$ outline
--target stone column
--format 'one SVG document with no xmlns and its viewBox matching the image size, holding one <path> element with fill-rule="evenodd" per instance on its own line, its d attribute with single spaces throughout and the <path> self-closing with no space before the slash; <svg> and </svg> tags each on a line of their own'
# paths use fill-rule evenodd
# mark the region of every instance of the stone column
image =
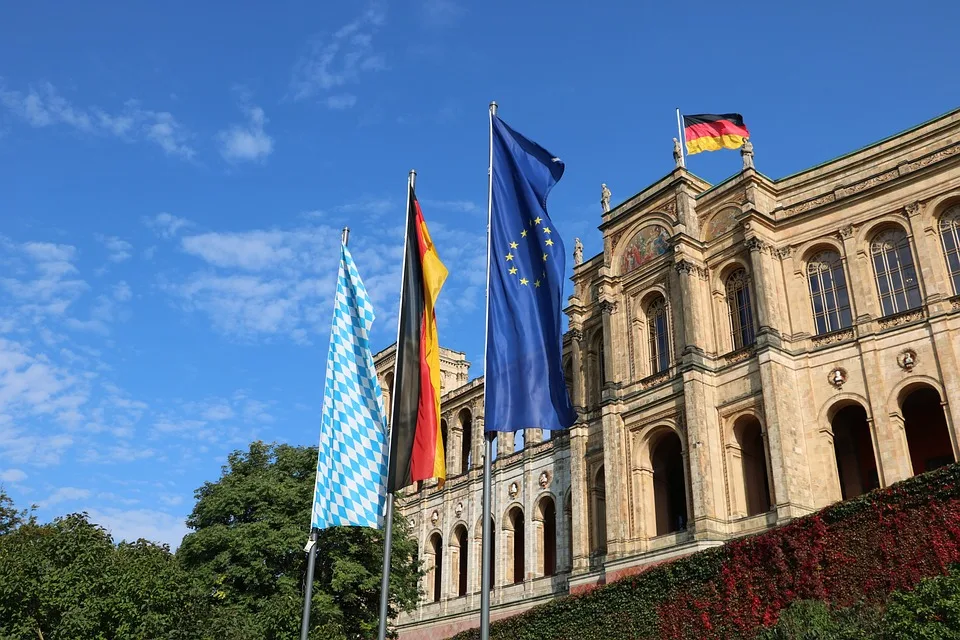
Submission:
<svg viewBox="0 0 960 640">
<path fill-rule="evenodd" d="M 696 539 L 705 540 L 719 539 L 724 526 L 725 510 L 724 483 L 716 480 L 722 477 L 722 452 L 715 397 L 713 386 L 709 384 L 701 370 L 690 368 L 683 373 L 684 389 L 684 423 L 686 435 L 684 454 L 689 471 L 688 502 L 692 510 L 689 515 L 690 527 Z"/>
<path fill-rule="evenodd" d="M 602 408 L 603 448 L 605 483 L 606 517 L 606 540 L 607 558 L 611 559 L 623 556 L 628 536 L 627 529 L 629 518 L 627 507 L 627 484 L 629 476 L 627 472 L 626 457 L 624 453 L 623 429 L 617 406 L 613 403 L 605 403 Z"/>
<path fill-rule="evenodd" d="M 503 458 L 511 455 L 514 453 L 515 441 L 515 436 L 514 432 L 498 432 L 497 437 L 497 458 Z"/>
<path fill-rule="evenodd" d="M 572 364 L 573 375 L 572 394 L 571 400 L 574 406 L 578 411 L 582 411 L 585 406 L 584 391 L 584 383 L 582 359 L 582 345 L 583 335 L 581 329 L 571 329 L 571 342 Z"/>
<path fill-rule="evenodd" d="M 483 415 L 477 415 L 473 417 L 472 427 L 471 458 L 472 463 L 471 468 L 479 469 L 483 467 L 484 441 L 484 419 Z"/>
<path fill-rule="evenodd" d="M 543 429 L 538 428 L 524 429 L 524 448 L 527 448 L 543 442 Z"/>
<path fill-rule="evenodd" d="M 777 275 L 767 261 L 770 251 L 770 246 L 764 241 L 755 236 L 747 239 L 746 243 L 750 252 L 752 276 L 751 280 L 754 284 L 756 320 L 758 330 L 757 335 L 772 333 L 778 336 L 781 330 L 778 309 L 778 302 L 775 297 L 777 292 L 775 281 Z"/>
<path fill-rule="evenodd" d="M 915 257 L 915 263 L 920 281 L 921 290 L 927 302 L 935 302 L 953 295 L 951 284 L 947 281 L 942 246 L 938 231 L 935 226 L 924 228 L 921 217 L 924 207 L 918 202 L 914 202 L 907 205 L 904 210 L 908 222 L 907 229 L 912 238 L 912 244 L 911 248 Z"/>
<path fill-rule="evenodd" d="M 703 353 L 705 341 L 704 342 L 703 332 L 707 322 L 701 302 L 699 287 L 699 276 L 701 269 L 688 260 L 682 258 L 675 263 L 679 282 L 682 305 L 679 305 L 682 318 L 682 323 L 684 334 L 683 339 L 682 354 L 693 352 Z"/>
<path fill-rule="evenodd" d="M 585 424 L 579 423 L 570 428 L 570 448 L 572 528 L 570 535 L 572 540 L 573 556 L 572 573 L 580 573 L 589 570 L 589 563 L 588 510 L 587 473 L 586 464 L 587 428 Z"/>
<path fill-rule="evenodd" d="M 600 304 L 602 315 L 603 337 L 603 370 L 604 378 L 601 382 L 601 398 L 605 400 L 608 395 L 608 390 L 612 390 L 616 376 L 614 371 L 615 361 L 613 352 L 614 346 L 612 338 L 613 330 L 612 316 L 616 307 L 615 303 L 604 299 Z"/>
</svg>

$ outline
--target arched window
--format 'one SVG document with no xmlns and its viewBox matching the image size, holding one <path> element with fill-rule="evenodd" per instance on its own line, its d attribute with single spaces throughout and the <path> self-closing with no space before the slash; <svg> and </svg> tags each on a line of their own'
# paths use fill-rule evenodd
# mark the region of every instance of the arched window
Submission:
<svg viewBox="0 0 960 640">
<path fill-rule="evenodd" d="M 669 366 L 669 350 L 666 305 L 663 296 L 659 296 L 647 306 L 646 311 L 650 358 L 650 374 L 652 375 L 666 371 Z"/>
<path fill-rule="evenodd" d="M 870 248 L 875 270 L 876 281 L 883 315 L 891 315 L 921 306 L 921 299 L 918 279 L 906 232 L 899 228 L 892 228 L 881 232 L 874 237 Z"/>
<path fill-rule="evenodd" d="M 940 218 L 939 228 L 948 271 L 952 282 L 954 294 L 960 296 L 960 204 L 949 207 Z"/>
<path fill-rule="evenodd" d="M 440 602 L 442 591 L 442 538 L 441 534 L 437 532 L 431 536 L 429 541 L 430 557 L 432 555 L 433 565 L 428 574 L 428 583 L 431 583 L 431 600 L 434 602 Z"/>
<path fill-rule="evenodd" d="M 733 272 L 726 280 L 726 295 L 729 312 L 734 351 L 754 344 L 755 336 L 752 305 L 749 284 L 749 278 L 745 269 L 741 268 Z"/>
<path fill-rule="evenodd" d="M 816 255 L 808 262 L 807 273 L 817 335 L 848 328 L 852 323 L 849 299 L 841 257 L 839 253 L 833 250 L 825 250 Z"/>
<path fill-rule="evenodd" d="M 460 466 L 459 473 L 464 474 L 468 472 L 473 462 L 471 458 L 472 442 L 472 417 L 470 413 L 467 409 L 462 409 L 459 415 L 459 419 L 461 426 L 461 437 Z"/>
</svg>

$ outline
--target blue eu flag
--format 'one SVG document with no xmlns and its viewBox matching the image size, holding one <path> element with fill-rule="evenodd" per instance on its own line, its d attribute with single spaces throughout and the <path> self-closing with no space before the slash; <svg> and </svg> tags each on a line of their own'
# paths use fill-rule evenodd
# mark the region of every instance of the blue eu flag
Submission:
<svg viewBox="0 0 960 640">
<path fill-rule="evenodd" d="M 565 256 L 564 245 L 546 210 L 547 195 L 563 174 L 564 166 L 560 159 L 512 129 L 494 114 L 492 120 L 493 151 L 490 249 L 489 308 L 485 381 L 485 430 L 490 431 L 515 431 L 528 428 L 559 429 L 571 426 L 577 420 L 565 384 L 561 359 L 562 342 L 561 317 Z"/>
</svg>

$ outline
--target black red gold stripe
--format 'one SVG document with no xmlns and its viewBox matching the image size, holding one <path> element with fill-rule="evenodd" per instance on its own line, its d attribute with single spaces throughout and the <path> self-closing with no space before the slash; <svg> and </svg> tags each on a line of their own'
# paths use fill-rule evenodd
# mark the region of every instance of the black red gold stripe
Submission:
<svg viewBox="0 0 960 640">
<path fill-rule="evenodd" d="M 687 154 L 694 154 L 703 151 L 712 151 L 726 148 L 733 149 L 741 147 L 750 134 L 743 122 L 741 114 L 731 113 L 729 114 L 704 114 L 692 115 L 683 117 Z"/>
<path fill-rule="evenodd" d="M 414 191 L 410 188 L 407 218 L 403 282 L 399 322 L 400 326 L 394 377 L 394 392 L 396 396 L 393 407 L 390 457 L 388 477 L 388 492 L 394 492 L 417 481 L 432 478 L 445 479 L 445 465 L 442 435 L 439 426 L 440 383 L 439 348 L 434 305 L 448 273 L 436 252 Z"/>
</svg>

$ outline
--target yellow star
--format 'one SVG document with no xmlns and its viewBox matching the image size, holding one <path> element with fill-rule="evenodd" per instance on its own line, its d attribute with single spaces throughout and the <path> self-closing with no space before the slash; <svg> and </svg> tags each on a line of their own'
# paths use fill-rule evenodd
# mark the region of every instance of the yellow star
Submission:
<svg viewBox="0 0 960 640">
<path fill-rule="evenodd" d="M 509 274 L 514 275 L 516 274 L 518 270 L 517 269 L 516 267 L 513 267 L 509 269 Z"/>
<path fill-rule="evenodd" d="M 542 221 L 543 220 L 539 217 L 538 217 L 533 220 L 535 225 L 539 225 Z"/>
<path fill-rule="evenodd" d="M 540 280 L 536 280 L 534 283 L 534 286 L 538 288 L 539 288 L 541 283 Z"/>
<path fill-rule="evenodd" d="M 509 246 L 510 246 L 511 249 L 514 249 L 518 248 L 518 244 L 515 242 L 511 242 Z"/>
<path fill-rule="evenodd" d="M 543 255 L 543 261 L 547 261 L 548 257 L 548 255 L 549 254 L 545 253 Z"/>
<path fill-rule="evenodd" d="M 545 243 L 548 246 L 553 246 L 554 242 L 553 243 L 552 239 L 548 238 Z"/>
<path fill-rule="evenodd" d="M 521 278 L 520 280 L 520 284 L 525 286 L 529 284 L 528 283 L 529 281 L 525 278 Z"/>
<path fill-rule="evenodd" d="M 527 235 L 527 230 L 522 230 L 521 235 L 522 238 L 525 238 Z"/>
<path fill-rule="evenodd" d="M 506 260 L 508 261 L 512 261 L 514 258 L 513 254 L 512 253 L 508 253 L 506 256 Z"/>
<path fill-rule="evenodd" d="M 543 231 L 547 234 L 551 234 L 552 232 L 550 228 L 548 227 L 544 227 Z"/>
</svg>

